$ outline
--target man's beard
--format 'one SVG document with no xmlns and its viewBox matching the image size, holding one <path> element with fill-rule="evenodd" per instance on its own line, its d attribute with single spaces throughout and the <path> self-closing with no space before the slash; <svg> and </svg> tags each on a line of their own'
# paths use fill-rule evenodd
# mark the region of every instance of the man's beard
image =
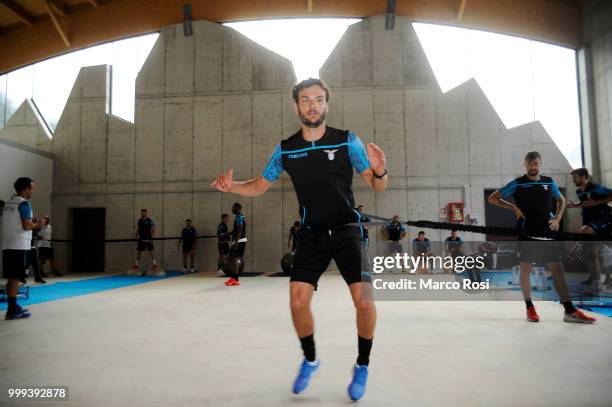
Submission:
<svg viewBox="0 0 612 407">
<path fill-rule="evenodd" d="M 528 175 L 534 177 L 534 176 L 538 176 L 539 174 L 539 170 L 531 170 L 527 172 Z"/>
<path fill-rule="evenodd" d="M 304 115 L 300 112 L 299 116 L 302 123 L 308 127 L 311 128 L 316 128 L 320 126 L 326 119 L 326 111 L 324 110 L 321 114 L 318 120 L 314 122 L 312 122 Z"/>
</svg>

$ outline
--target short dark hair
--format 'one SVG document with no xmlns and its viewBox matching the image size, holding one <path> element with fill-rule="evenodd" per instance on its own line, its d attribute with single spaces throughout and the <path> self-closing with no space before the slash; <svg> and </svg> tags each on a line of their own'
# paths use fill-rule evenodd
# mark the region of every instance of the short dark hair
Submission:
<svg viewBox="0 0 612 407">
<path fill-rule="evenodd" d="M 148 212 L 146 208 L 145 210 L 144 208 L 139 211 L 143 212 Z"/>
<path fill-rule="evenodd" d="M 230 216 L 226 213 L 225 213 L 221 215 L 221 219 L 228 217 Z"/>
<path fill-rule="evenodd" d="M 575 174 L 581 177 L 587 177 L 588 179 L 589 175 L 588 170 L 585 168 L 580 168 L 572 170 L 570 174 L 573 175 Z"/>
<path fill-rule="evenodd" d="M 418 232 L 418 235 L 425 235 L 425 232 L 421 230 L 421 231 Z"/>
<path fill-rule="evenodd" d="M 292 96 L 295 103 L 298 103 L 298 97 L 300 92 L 305 89 L 314 86 L 319 86 L 325 91 L 326 97 L 326 102 L 329 102 L 330 97 L 330 93 L 329 89 L 322 79 L 316 78 L 309 78 L 294 85 L 291 90 Z"/>
<path fill-rule="evenodd" d="M 191 219 L 186 219 L 186 222 L 191 222 Z"/>
<path fill-rule="evenodd" d="M 18 194 L 27 189 L 31 187 L 33 180 L 27 177 L 21 177 L 16 180 L 14 184 L 14 188 L 17 194 Z"/>
<path fill-rule="evenodd" d="M 240 210 L 241 208 L 242 210 L 242 205 L 240 203 L 236 202 L 233 205 L 233 207 L 235 207 Z"/>
<path fill-rule="evenodd" d="M 529 151 L 525 156 L 525 161 L 532 161 L 538 159 L 542 159 L 541 155 L 539 152 L 535 151 Z"/>
</svg>

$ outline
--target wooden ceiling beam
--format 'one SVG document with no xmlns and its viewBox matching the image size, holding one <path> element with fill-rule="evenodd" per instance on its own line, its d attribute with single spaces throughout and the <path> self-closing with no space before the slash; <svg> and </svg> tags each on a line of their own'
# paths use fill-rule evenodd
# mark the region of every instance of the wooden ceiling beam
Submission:
<svg viewBox="0 0 612 407">
<path fill-rule="evenodd" d="M 65 17 L 67 14 L 62 4 L 60 4 L 59 0 L 49 0 L 49 3 L 54 12 L 60 15 L 61 16 Z"/>
<path fill-rule="evenodd" d="M 159 31 L 162 27 L 183 22 L 182 7 L 186 0 L 137 1 L 133 0 L 111 0 L 97 3 L 99 7 L 90 7 L 87 2 L 79 3 L 88 6 L 76 9 L 64 7 L 68 15 L 61 17 L 62 27 L 69 27 L 69 39 L 70 47 L 66 49 L 66 40 L 58 40 L 56 24 L 50 19 L 36 20 L 32 27 L 8 30 L 0 37 L 0 74 L 56 55 L 101 43 L 141 34 Z M 470 0 L 460 21 L 458 21 L 458 0 L 415 1 L 411 0 L 397 0 L 396 16 L 410 16 L 412 21 L 451 25 L 512 35 L 543 41 L 576 49 L 582 42 L 581 12 L 579 6 L 551 0 L 532 0 L 521 2 L 514 0 Z M 306 17 L 364 17 L 385 13 L 387 0 L 317 0 L 309 13 L 306 0 L 208 0 L 191 2 L 193 21 L 202 20 L 218 22 L 267 18 Z M 0 0 L 4 4 L 10 0 Z"/>
<path fill-rule="evenodd" d="M 11 0 L 0 0 L 0 3 L 17 17 L 24 23 L 29 26 L 33 26 L 34 22 L 33 16 L 26 11 L 15 2 Z"/>
<path fill-rule="evenodd" d="M 97 8 L 98 7 L 100 6 L 98 2 L 99 1 L 93 0 L 88 0 L 88 1 L 92 6 Z"/>
<path fill-rule="evenodd" d="M 457 21 L 462 21 L 465 10 L 465 8 L 467 4 L 467 0 L 461 0 L 458 11 L 457 16 Z"/>
<path fill-rule="evenodd" d="M 46 0 L 45 3 L 49 16 L 54 26 L 61 38 L 66 48 L 69 48 L 71 45 L 67 35 L 62 26 L 60 22 L 55 14 L 51 4 L 51 0 Z"/>
</svg>

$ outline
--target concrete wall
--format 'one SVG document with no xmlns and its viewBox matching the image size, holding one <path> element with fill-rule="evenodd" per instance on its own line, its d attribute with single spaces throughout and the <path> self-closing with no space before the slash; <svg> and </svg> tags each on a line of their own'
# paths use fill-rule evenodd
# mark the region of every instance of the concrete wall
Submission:
<svg viewBox="0 0 612 407">
<path fill-rule="evenodd" d="M 133 125 L 108 114 L 109 66 L 84 67 L 78 76 L 55 134 L 54 145 L 57 167 L 55 179 L 54 215 L 63 221 L 56 234 L 70 238 L 70 209 L 76 207 L 105 207 L 107 214 L 106 238 L 133 237 L 136 218 L 141 208 L 147 208 L 155 222 L 157 236 L 178 236 L 186 218 L 191 218 L 200 235 L 215 234 L 221 213 L 230 211 L 233 201 L 242 201 L 248 224 L 247 267 L 275 270 L 284 251 L 282 243 L 297 213 L 297 206 L 285 179 L 264 197 L 255 201 L 213 191 L 209 186 L 222 168 L 233 168 L 237 179 L 259 176 L 281 135 L 296 130 L 298 123 L 290 109 L 288 90 L 296 79 L 290 62 L 251 41 L 234 30 L 214 23 L 199 21 L 193 24 L 194 36 L 184 38 L 181 24 L 164 28 L 137 78 L 135 120 Z M 121 271 L 128 267 L 134 252 L 134 244 L 107 245 L 106 270 Z M 216 268 L 216 239 L 200 241 L 197 261 L 199 269 L 211 271 Z M 181 260 L 176 241 L 155 244 L 163 265 L 166 269 L 179 269 Z M 284 219 L 284 204 L 289 215 Z"/>
<path fill-rule="evenodd" d="M 25 99 L 20 106 L 9 119 L 4 127 L 0 128 L 0 138 L 10 140 L 25 146 L 48 152 L 52 150 L 52 142 L 51 135 L 38 110 L 31 99 Z"/>
<path fill-rule="evenodd" d="M 583 109 L 582 116 L 583 122 L 591 123 L 590 127 L 583 132 L 591 148 L 585 151 L 585 161 L 594 163 L 593 167 L 596 180 L 609 186 L 612 185 L 612 2 L 604 0 L 585 1 L 583 8 L 583 25 L 585 44 L 583 54 L 581 81 L 581 103 L 588 105 L 591 109 Z"/>
<path fill-rule="evenodd" d="M 53 161 L 51 155 L 45 152 L 31 148 L 23 146 L 14 142 L 7 140 L 2 137 L 5 129 L 0 129 L 0 161 L 1 165 L 0 176 L 0 199 L 7 201 L 16 193 L 13 188 L 13 184 L 18 177 L 29 177 L 35 181 L 35 191 L 31 201 L 33 208 L 34 216 L 41 217 L 51 213 L 52 180 L 53 174 Z M 0 251 L 2 243 L 2 223 L 0 217 Z"/>
<path fill-rule="evenodd" d="M 366 210 L 386 216 L 396 214 L 411 220 L 439 220 L 439 209 L 454 201 L 465 201 L 466 212 L 484 224 L 484 189 L 500 187 L 511 179 L 524 173 L 523 158 L 527 151 L 536 150 L 543 154 L 543 173 L 552 176 L 562 188 L 568 186 L 570 165 L 540 123 L 535 122 L 511 129 L 506 129 L 477 83 L 473 79 L 442 95 L 408 17 L 396 17 L 395 31 L 384 31 L 384 16 L 374 16 L 350 27 L 320 71 L 321 76 L 332 88 L 330 125 L 354 130 L 366 142 L 375 142 L 386 152 L 391 180 L 389 190 L 383 194 L 373 194 L 360 183 L 356 193 L 357 201 L 366 205 Z M 446 238 L 449 232 L 429 230 L 426 235 L 435 240 Z M 566 227 L 577 227 L 578 215 L 571 212 Z M 464 239 L 483 239 L 482 235 L 463 234 Z M 410 227 L 409 238 L 416 238 L 416 230 Z"/>
</svg>

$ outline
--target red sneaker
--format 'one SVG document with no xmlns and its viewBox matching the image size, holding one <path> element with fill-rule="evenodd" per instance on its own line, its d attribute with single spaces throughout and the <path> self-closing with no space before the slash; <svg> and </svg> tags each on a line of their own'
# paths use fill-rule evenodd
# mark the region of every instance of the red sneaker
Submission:
<svg viewBox="0 0 612 407">
<path fill-rule="evenodd" d="M 227 285 L 236 286 L 240 286 L 240 281 L 235 279 L 231 279 L 234 280 L 229 284 Z"/>
<path fill-rule="evenodd" d="M 234 284 L 232 282 L 234 281 L 233 277 L 230 277 L 229 279 L 224 282 L 224 283 L 226 286 L 230 286 Z"/>
<path fill-rule="evenodd" d="M 531 322 L 539 322 L 540 319 L 536 311 L 535 307 L 529 307 L 527 310 L 527 320 Z"/>
<path fill-rule="evenodd" d="M 591 317 L 582 312 L 580 309 L 576 309 L 573 313 L 570 314 L 564 313 L 564 321 L 567 322 L 582 323 L 591 324 L 595 322 L 596 318 Z"/>
</svg>

